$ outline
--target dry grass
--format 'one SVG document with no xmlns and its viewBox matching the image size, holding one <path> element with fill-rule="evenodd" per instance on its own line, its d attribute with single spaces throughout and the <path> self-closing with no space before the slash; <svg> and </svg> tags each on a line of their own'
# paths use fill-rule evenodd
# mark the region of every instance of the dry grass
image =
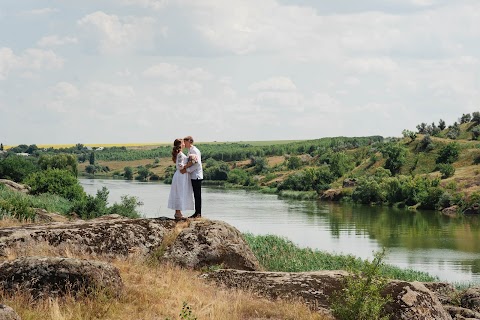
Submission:
<svg viewBox="0 0 480 320">
<path fill-rule="evenodd" d="M 17 292 L 11 296 L 0 291 L 0 300 L 4 304 L 11 306 L 23 320 L 43 319 L 60 320 L 110 319 L 122 320 L 143 319 L 194 319 L 179 317 L 185 302 L 191 309 L 192 315 L 199 319 L 328 319 L 328 317 L 312 311 L 302 302 L 271 301 L 257 296 L 251 292 L 224 288 L 199 277 L 200 271 L 189 270 L 167 264 L 149 263 L 147 259 L 131 257 L 127 259 L 105 259 L 117 267 L 125 285 L 124 293 L 117 299 L 100 294 L 93 297 L 76 300 L 71 296 L 60 298 L 50 298 L 33 301 L 29 294 Z M 88 259 L 103 259 L 98 257 L 93 257 L 72 248 L 53 248 L 44 243 L 8 250 L 6 260 L 10 260 L 23 256 L 61 256 Z M 172 240 L 183 226 L 179 226 L 168 239 Z"/>
</svg>

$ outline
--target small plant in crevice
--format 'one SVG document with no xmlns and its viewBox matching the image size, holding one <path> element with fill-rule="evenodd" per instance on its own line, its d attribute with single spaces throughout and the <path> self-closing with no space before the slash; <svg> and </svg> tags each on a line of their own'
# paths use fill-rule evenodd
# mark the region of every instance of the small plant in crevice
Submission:
<svg viewBox="0 0 480 320">
<path fill-rule="evenodd" d="M 386 320 L 391 317 L 384 313 L 384 306 L 392 300 L 390 296 L 385 297 L 381 294 L 388 282 L 386 278 L 382 276 L 380 272 L 383 266 L 383 260 L 385 256 L 385 248 L 383 250 L 374 254 L 374 258 L 372 262 L 366 261 L 364 267 L 359 271 L 353 271 L 351 275 L 346 277 L 344 288 L 332 296 L 332 303 L 331 308 L 334 314 L 338 319 L 345 320 Z"/>
<path fill-rule="evenodd" d="M 181 311 L 179 315 L 179 319 L 188 320 L 197 320 L 197 318 L 193 313 L 190 306 L 186 303 L 188 302 L 183 302 L 183 306 Z M 168 318 L 164 319 L 167 320 L 172 320 L 174 319 Z"/>
</svg>

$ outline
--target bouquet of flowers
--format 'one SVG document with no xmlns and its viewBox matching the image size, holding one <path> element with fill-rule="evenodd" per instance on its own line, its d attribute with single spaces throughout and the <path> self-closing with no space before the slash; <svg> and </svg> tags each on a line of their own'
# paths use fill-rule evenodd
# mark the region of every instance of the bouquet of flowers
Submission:
<svg viewBox="0 0 480 320">
<path fill-rule="evenodd" d="M 197 155 L 193 154 L 190 154 L 189 157 L 188 163 L 189 162 L 193 164 L 197 163 L 198 161 Z"/>
</svg>

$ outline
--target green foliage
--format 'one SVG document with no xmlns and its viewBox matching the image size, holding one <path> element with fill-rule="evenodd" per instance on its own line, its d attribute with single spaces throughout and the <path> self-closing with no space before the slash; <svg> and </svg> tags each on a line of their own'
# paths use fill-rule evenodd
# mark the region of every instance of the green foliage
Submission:
<svg viewBox="0 0 480 320">
<path fill-rule="evenodd" d="M 472 117 L 471 121 L 475 123 L 480 124 L 480 112 L 476 111 L 472 113 Z"/>
<path fill-rule="evenodd" d="M 35 195 L 37 194 L 46 193 L 59 195 L 69 200 L 76 201 L 84 199 L 86 195 L 82 187 L 75 176 L 69 170 L 51 169 L 40 171 L 32 174 L 25 179 L 25 183 L 31 187 L 30 193 Z"/>
<path fill-rule="evenodd" d="M 353 162 L 351 158 L 344 152 L 337 152 L 332 155 L 330 159 L 329 166 L 330 164 L 330 170 L 334 177 L 339 178 L 337 177 L 342 177 L 345 173 L 353 169 Z"/>
<path fill-rule="evenodd" d="M 450 126 L 448 131 L 446 135 L 447 137 L 448 138 L 453 140 L 457 139 L 460 134 L 460 127 L 458 123 L 456 122 L 452 125 L 454 126 Z"/>
<path fill-rule="evenodd" d="M 35 214 L 34 210 L 29 205 L 29 203 L 24 194 L 16 192 L 14 193 L 10 193 L 10 197 L 6 198 L 0 196 L 0 218 L 4 216 L 8 216 L 22 221 L 34 220 Z M 0 194 L 5 192 L 3 190 Z"/>
<path fill-rule="evenodd" d="M 286 160 L 287 164 L 287 168 L 291 170 L 295 170 L 301 167 L 302 163 L 302 161 L 300 157 L 296 156 L 291 156 Z"/>
<path fill-rule="evenodd" d="M 354 269 L 350 270 L 353 274 L 345 278 L 345 287 L 333 297 L 331 307 L 334 315 L 338 318 L 344 320 L 364 320 L 389 319 L 390 316 L 384 314 L 383 309 L 386 304 L 391 301 L 391 297 L 383 297 L 381 294 L 388 282 L 386 278 L 380 275 L 380 271 L 382 267 L 385 251 L 375 253 L 374 258 L 372 262 L 366 261 L 364 265 L 360 271 Z"/>
<path fill-rule="evenodd" d="M 31 174 L 39 170 L 36 164 L 35 159 L 31 159 L 30 157 L 26 157 L 14 155 L 9 156 L 0 160 L 0 178 L 5 179 L 11 180 L 17 182 L 23 182 L 26 177 Z"/>
<path fill-rule="evenodd" d="M 137 175 L 136 179 L 140 181 L 146 181 L 151 174 L 151 171 L 145 167 L 144 166 L 140 166 L 137 171 Z"/>
<path fill-rule="evenodd" d="M 84 219 L 90 219 L 110 214 L 117 214 L 131 218 L 138 218 L 139 215 L 135 208 L 139 205 L 137 197 L 123 196 L 121 198 L 121 204 L 115 203 L 110 207 L 108 207 L 108 201 L 109 191 L 105 186 L 98 190 L 95 196 L 88 195 L 83 199 L 75 201 L 72 210 Z"/>
<path fill-rule="evenodd" d="M 416 139 L 417 135 L 417 133 L 406 129 L 405 128 L 402 132 L 402 135 L 406 138 L 410 138 L 410 141 L 414 141 Z"/>
<path fill-rule="evenodd" d="M 268 271 L 293 272 L 299 272 L 323 270 L 364 270 L 366 262 L 359 258 L 349 255 L 339 255 L 317 250 L 313 250 L 309 248 L 300 248 L 288 239 L 274 235 L 255 235 L 247 233 L 244 235 L 245 239 L 262 266 Z M 438 279 L 426 273 L 408 269 L 402 269 L 394 266 L 386 265 L 382 265 L 380 272 L 383 276 L 406 281 L 424 281 L 426 282 L 437 281 Z"/>
<path fill-rule="evenodd" d="M 382 203 L 385 199 L 385 195 L 383 190 L 379 182 L 375 178 L 371 177 L 362 177 L 357 180 L 357 185 L 355 189 L 352 194 L 352 199 L 353 201 L 365 204 L 378 203 Z"/>
<path fill-rule="evenodd" d="M 132 180 L 133 178 L 133 171 L 132 167 L 130 167 L 128 166 L 124 168 L 124 178 L 128 180 Z"/>
<path fill-rule="evenodd" d="M 443 131 L 446 127 L 446 124 L 444 120 L 440 119 L 439 122 L 439 126 L 438 124 L 439 129 Z"/>
<path fill-rule="evenodd" d="M 473 127 L 471 131 L 472 135 L 472 140 L 478 140 L 480 136 L 480 125 L 475 125 L 477 126 Z"/>
<path fill-rule="evenodd" d="M 227 179 L 228 182 L 236 185 L 249 186 L 253 185 L 255 183 L 254 182 L 251 176 L 249 176 L 247 172 L 243 170 L 239 169 L 233 169 L 228 172 Z"/>
<path fill-rule="evenodd" d="M 268 161 L 266 158 L 262 157 L 251 157 L 250 160 L 251 161 L 250 166 L 254 167 L 254 168 L 253 172 L 258 174 L 268 172 Z"/>
<path fill-rule="evenodd" d="M 444 179 L 453 176 L 455 172 L 455 169 L 452 164 L 442 163 L 438 165 L 438 168 L 440 172 L 442 175 L 442 179 Z"/>
<path fill-rule="evenodd" d="M 62 154 L 48 155 L 41 155 L 38 160 L 38 165 L 42 170 L 53 169 L 58 169 L 71 171 L 74 176 L 78 176 L 77 158 L 71 154 L 66 154 Z"/>
<path fill-rule="evenodd" d="M 89 164 L 91 165 L 95 165 L 95 153 L 93 150 L 90 154 L 89 160 Z"/>
<path fill-rule="evenodd" d="M 222 161 L 216 161 L 213 159 L 208 159 L 205 165 L 204 172 L 204 179 L 207 180 L 213 180 L 226 181 L 228 178 L 228 174 L 230 170 L 230 168 L 228 164 Z"/>
<path fill-rule="evenodd" d="M 315 168 L 307 168 L 300 172 L 297 172 L 289 176 L 278 186 L 278 190 L 310 191 L 314 190 L 315 191 L 325 190 L 329 188 L 329 184 L 333 182 L 334 178 L 328 166 L 323 166 Z"/>
<path fill-rule="evenodd" d="M 401 145 L 397 143 L 389 143 L 384 145 L 381 151 L 386 160 L 385 164 L 385 168 L 390 170 L 393 175 L 399 172 L 400 168 L 405 161 L 406 153 L 406 149 Z"/>
<path fill-rule="evenodd" d="M 465 114 L 462 114 L 462 116 L 459 120 L 461 124 L 467 123 L 471 121 L 472 117 L 469 113 Z"/>
<path fill-rule="evenodd" d="M 181 311 L 179 315 L 179 319 L 190 320 L 196 320 L 197 318 L 193 313 L 190 306 L 186 303 L 188 302 L 183 302 L 182 310 Z M 166 320 L 171 320 L 170 318 L 166 318 Z"/>
<path fill-rule="evenodd" d="M 458 160 L 459 156 L 459 147 L 458 143 L 452 142 L 443 147 L 439 152 L 439 154 L 435 162 L 441 164 L 439 163 L 451 164 Z"/>
<path fill-rule="evenodd" d="M 428 152 L 434 149 L 435 145 L 434 145 L 430 135 L 426 134 L 421 141 L 418 146 L 419 150 L 424 152 Z"/>
</svg>

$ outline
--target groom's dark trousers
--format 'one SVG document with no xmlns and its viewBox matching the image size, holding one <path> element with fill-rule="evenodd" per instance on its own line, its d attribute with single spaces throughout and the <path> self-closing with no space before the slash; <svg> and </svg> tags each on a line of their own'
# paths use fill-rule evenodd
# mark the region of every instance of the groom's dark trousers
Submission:
<svg viewBox="0 0 480 320">
<path fill-rule="evenodd" d="M 202 180 L 200 179 L 191 179 L 193 191 L 195 206 L 195 214 L 201 215 L 202 207 L 201 190 L 201 186 Z"/>
</svg>

